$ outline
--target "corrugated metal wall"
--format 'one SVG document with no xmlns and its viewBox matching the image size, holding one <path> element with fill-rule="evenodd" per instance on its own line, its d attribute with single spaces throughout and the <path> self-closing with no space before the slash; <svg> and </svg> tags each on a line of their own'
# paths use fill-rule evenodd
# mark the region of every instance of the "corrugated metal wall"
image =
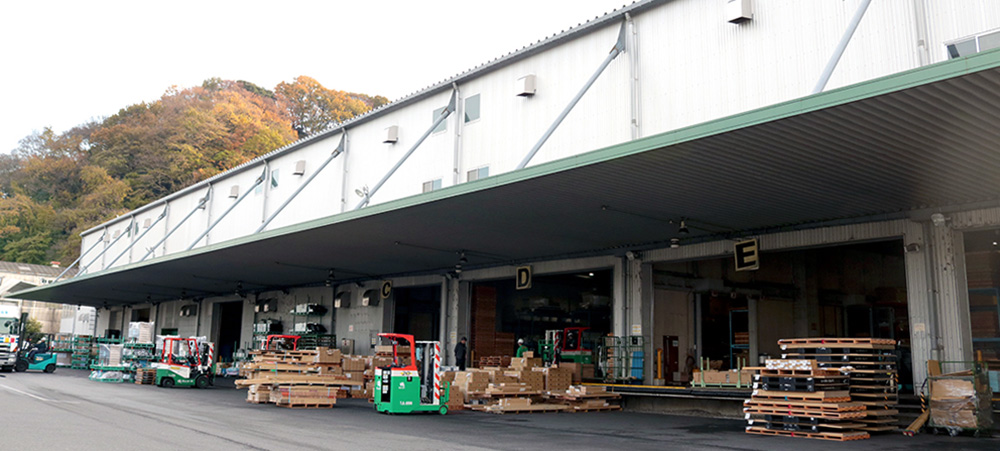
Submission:
<svg viewBox="0 0 1000 451">
<path fill-rule="evenodd" d="M 637 57 L 638 91 L 642 93 L 639 119 L 645 136 L 807 95 L 861 0 L 810 2 L 791 0 L 755 1 L 753 20 L 737 26 L 724 21 L 723 1 L 675 0 L 635 15 L 639 53 L 617 57 L 530 163 L 538 164 L 630 140 L 631 99 L 629 57 Z M 372 205 L 421 193 L 423 183 L 439 178 L 445 188 L 455 179 L 464 184 L 469 169 L 488 167 L 490 175 L 512 171 L 606 56 L 616 40 L 621 22 L 613 21 L 583 35 L 461 83 L 462 99 L 480 95 L 480 119 L 465 124 L 460 113 L 448 118 L 446 131 L 432 134 L 373 198 Z M 926 1 L 873 2 L 831 80 L 828 89 L 912 68 L 919 64 L 917 14 L 923 10 L 927 19 L 928 43 L 936 62 L 944 59 L 943 41 L 1000 27 L 1000 1 Z M 433 111 L 447 104 L 450 92 L 442 92 L 349 129 L 348 153 L 335 161 L 269 226 L 269 230 L 328 216 L 359 204 L 354 189 L 372 188 L 431 124 Z M 252 233 L 338 145 L 340 136 L 336 134 L 274 158 L 267 165 L 277 175 L 278 187 L 272 186 L 270 177 L 198 244 L 218 243 Z M 214 181 L 209 207 L 196 212 L 155 254 L 182 251 L 236 200 L 228 197 L 232 185 L 245 192 L 264 168 L 259 166 Z M 170 201 L 170 215 L 114 265 L 133 263 L 189 213 L 206 190 L 200 189 Z M 513 93 L 516 79 L 529 73 L 537 76 L 537 95 L 521 98 Z M 103 268 L 130 243 L 134 235 L 122 239 L 90 268 L 91 273 Z M 386 127 L 399 126 L 399 142 L 383 144 Z M 124 216 L 107 227 L 122 234 L 130 216 Z M 296 176 L 291 173 L 297 160 L 306 160 L 306 175 Z M 96 228 L 83 239 L 84 250 L 102 231 Z M 158 208 L 138 216 L 139 224 L 150 215 L 156 217 Z M 461 149 L 456 168 L 455 146 Z M 100 244 L 92 255 L 105 248 Z"/>
</svg>

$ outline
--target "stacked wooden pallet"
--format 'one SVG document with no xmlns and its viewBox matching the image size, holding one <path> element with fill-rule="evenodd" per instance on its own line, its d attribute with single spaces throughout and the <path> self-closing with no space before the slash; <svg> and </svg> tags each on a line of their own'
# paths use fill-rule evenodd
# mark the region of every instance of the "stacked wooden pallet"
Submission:
<svg viewBox="0 0 1000 451">
<path fill-rule="evenodd" d="M 137 368 L 135 375 L 135 384 L 148 385 L 153 385 L 155 382 L 156 369 L 152 368 Z"/>
<path fill-rule="evenodd" d="M 866 425 L 858 421 L 866 416 L 866 409 L 863 404 L 851 402 L 849 391 L 849 379 L 838 371 L 815 368 L 815 361 L 803 360 L 767 360 L 767 368 L 761 368 L 755 377 L 754 388 L 751 398 L 745 401 L 744 410 L 748 423 L 745 431 L 752 434 L 788 436 L 841 441 L 864 439 L 869 438 L 869 434 L 859 429 Z"/>
<path fill-rule="evenodd" d="M 480 356 L 478 368 L 497 367 L 506 367 L 510 366 L 512 357 L 509 355 L 497 355 L 493 356 Z"/>
<path fill-rule="evenodd" d="M 896 342 L 890 339 L 864 338 L 798 338 L 778 340 L 785 358 L 813 360 L 819 368 L 838 369 L 849 375 L 850 394 L 853 401 L 867 406 L 867 417 L 858 420 L 866 425 L 863 430 L 871 432 L 897 431 L 898 415 L 897 373 L 898 369 L 895 352 Z"/>
<path fill-rule="evenodd" d="M 548 398 L 566 405 L 569 412 L 586 412 L 609 411 L 621 410 L 620 400 L 621 396 L 620 394 L 607 391 L 606 387 L 602 386 L 586 386 L 579 385 L 572 386 L 563 392 L 549 392 Z"/>
<path fill-rule="evenodd" d="M 248 388 L 247 401 L 251 403 L 273 403 L 287 407 L 333 407 L 336 397 L 368 397 L 366 386 L 371 358 L 354 358 L 342 356 L 337 349 L 319 348 L 315 350 L 299 351 L 259 351 L 254 354 L 254 361 L 244 365 L 242 371 L 245 378 L 234 381 L 237 388 Z"/>
</svg>

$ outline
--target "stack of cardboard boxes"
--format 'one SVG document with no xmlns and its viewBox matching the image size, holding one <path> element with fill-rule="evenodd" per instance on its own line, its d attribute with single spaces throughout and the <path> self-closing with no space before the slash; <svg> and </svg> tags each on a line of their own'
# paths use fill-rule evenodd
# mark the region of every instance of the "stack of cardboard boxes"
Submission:
<svg viewBox="0 0 1000 451">
<path fill-rule="evenodd" d="M 248 387 L 247 401 L 251 403 L 279 403 L 284 406 L 319 407 L 332 407 L 331 398 L 351 396 L 360 397 L 367 397 L 366 386 L 366 368 L 371 360 L 359 357 L 343 356 L 338 349 L 321 347 L 314 350 L 288 351 L 258 351 L 254 353 L 254 361 L 242 366 L 241 373 L 245 378 L 236 381 L 236 387 Z"/>
</svg>

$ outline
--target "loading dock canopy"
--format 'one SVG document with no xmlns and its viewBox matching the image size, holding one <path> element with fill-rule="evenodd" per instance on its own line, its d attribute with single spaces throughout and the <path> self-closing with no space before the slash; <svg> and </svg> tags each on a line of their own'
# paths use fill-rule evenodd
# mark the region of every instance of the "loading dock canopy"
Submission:
<svg viewBox="0 0 1000 451">
<path fill-rule="evenodd" d="M 689 240 L 750 233 L 768 228 L 898 216 L 914 210 L 995 203 L 1000 197 L 1000 51 L 990 51 L 917 69 L 702 124 L 416 196 L 92 274 L 14 294 L 16 298 L 99 306 L 233 294 L 240 280 L 245 291 L 324 284 L 332 267 L 334 282 L 451 271 L 465 249 L 466 269 L 591 254 L 620 254 L 629 249 L 664 245 L 677 234 L 677 225 L 668 222 L 688 218 Z"/>
</svg>

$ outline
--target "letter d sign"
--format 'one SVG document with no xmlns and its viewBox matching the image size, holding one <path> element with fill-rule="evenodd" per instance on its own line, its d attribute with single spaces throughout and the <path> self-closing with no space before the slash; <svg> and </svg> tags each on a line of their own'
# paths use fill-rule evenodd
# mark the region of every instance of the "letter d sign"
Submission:
<svg viewBox="0 0 1000 451">
<path fill-rule="evenodd" d="M 516 267 L 516 290 L 523 290 L 531 288 L 532 268 L 531 266 Z"/>
</svg>

